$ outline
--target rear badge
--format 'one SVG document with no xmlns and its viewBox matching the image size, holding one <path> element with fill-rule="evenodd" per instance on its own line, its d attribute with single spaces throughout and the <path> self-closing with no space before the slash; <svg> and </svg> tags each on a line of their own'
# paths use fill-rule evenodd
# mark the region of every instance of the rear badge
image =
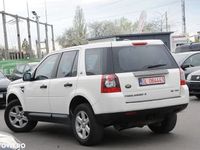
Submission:
<svg viewBox="0 0 200 150">
<path fill-rule="evenodd" d="M 124 88 L 130 89 L 132 87 L 130 86 L 132 85 L 128 84 L 124 86 L 126 87 Z"/>
</svg>

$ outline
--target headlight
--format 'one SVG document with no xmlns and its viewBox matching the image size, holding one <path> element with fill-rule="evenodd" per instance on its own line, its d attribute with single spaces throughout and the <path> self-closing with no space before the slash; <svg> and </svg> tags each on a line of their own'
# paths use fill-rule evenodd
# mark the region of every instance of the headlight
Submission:
<svg viewBox="0 0 200 150">
<path fill-rule="evenodd" d="M 7 93 L 10 89 L 10 84 L 7 88 Z"/>
<path fill-rule="evenodd" d="M 192 76 L 190 73 L 187 77 L 187 81 L 190 81 Z"/>
</svg>

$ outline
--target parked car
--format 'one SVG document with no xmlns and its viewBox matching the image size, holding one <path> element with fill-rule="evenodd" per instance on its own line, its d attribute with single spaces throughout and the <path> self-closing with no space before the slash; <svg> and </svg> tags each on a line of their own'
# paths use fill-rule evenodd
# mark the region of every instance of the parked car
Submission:
<svg viewBox="0 0 200 150">
<path fill-rule="evenodd" d="M 187 80 L 187 84 L 189 88 L 190 95 L 194 95 L 195 96 L 199 99 L 200 99 L 200 70 L 196 71 L 188 75 Z"/>
<path fill-rule="evenodd" d="M 191 73 L 195 71 L 200 70 L 200 52 L 186 52 L 182 53 L 178 53 L 174 54 L 173 55 L 179 66 L 183 69 L 185 73 L 185 77 L 187 78 L 187 76 Z"/>
<path fill-rule="evenodd" d="M 21 150 L 25 148 L 25 145 L 21 142 L 15 137 L 7 133 L 3 132 L 0 131 L 0 150 Z"/>
<path fill-rule="evenodd" d="M 10 81 L 0 70 L 0 107 L 4 106 L 6 103 L 6 98 L 7 88 L 10 82 Z"/>
<path fill-rule="evenodd" d="M 175 53 L 180 53 L 194 51 L 200 51 L 200 43 L 189 43 L 191 44 L 186 44 L 179 46 L 175 49 Z"/>
<path fill-rule="evenodd" d="M 13 82 L 13 80 L 21 79 L 22 78 L 24 73 L 30 71 L 35 68 L 38 64 L 38 62 L 31 62 L 33 63 L 21 64 L 17 64 L 14 70 L 13 71 L 13 72 L 10 77 L 10 78 Z"/>
<path fill-rule="evenodd" d="M 60 51 L 57 51 L 45 57 L 37 67 L 33 73 L 25 73 L 22 80 L 18 80 L 11 83 L 8 88 L 7 105 L 5 112 L 5 122 L 10 129 L 16 132 L 30 131 L 36 126 L 38 121 L 42 121 L 71 123 L 74 135 L 78 142 L 83 145 L 94 145 L 101 141 L 103 135 L 104 127 L 113 126 L 118 130 L 121 130 L 134 127 L 142 127 L 146 125 L 155 133 L 168 133 L 174 129 L 177 119 L 177 113 L 181 111 L 187 107 L 189 100 L 189 92 L 187 87 L 183 70 L 180 68 L 162 41 L 158 40 L 144 40 L 139 41 L 122 41 L 101 43 L 97 43 L 68 48 Z M 17 117 L 17 121 L 12 121 L 16 119 Z"/>
</svg>

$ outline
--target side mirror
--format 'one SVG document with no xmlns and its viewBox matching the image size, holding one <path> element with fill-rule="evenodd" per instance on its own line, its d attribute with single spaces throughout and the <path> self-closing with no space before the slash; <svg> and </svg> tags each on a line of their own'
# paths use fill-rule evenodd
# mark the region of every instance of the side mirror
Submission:
<svg viewBox="0 0 200 150">
<path fill-rule="evenodd" d="M 186 64 L 184 65 L 181 66 L 181 67 L 184 71 L 185 69 L 190 67 L 190 65 Z"/>
<path fill-rule="evenodd" d="M 31 79 L 31 73 L 27 72 L 25 73 L 24 73 L 23 77 L 23 81 L 31 81 L 32 77 Z"/>
</svg>

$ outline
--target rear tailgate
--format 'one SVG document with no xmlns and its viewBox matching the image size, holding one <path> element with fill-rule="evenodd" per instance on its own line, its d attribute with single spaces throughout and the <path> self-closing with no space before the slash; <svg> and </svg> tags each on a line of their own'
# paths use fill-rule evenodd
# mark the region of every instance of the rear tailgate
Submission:
<svg viewBox="0 0 200 150">
<path fill-rule="evenodd" d="M 118 73 L 117 75 L 120 81 L 121 89 L 123 93 L 123 94 L 126 98 L 126 102 L 128 103 L 145 101 L 158 100 L 167 99 L 165 98 L 179 97 L 180 95 L 180 76 L 179 69 L 172 69 L 168 70 L 160 70 L 152 72 L 151 71 L 130 73 Z"/>
<path fill-rule="evenodd" d="M 112 47 L 114 67 L 114 71 L 116 74 L 118 76 L 122 92 L 126 98 L 126 102 L 129 103 L 156 100 L 160 100 L 168 98 L 176 97 L 180 97 L 180 73 L 179 68 L 177 64 L 166 47 L 162 43 L 158 43 L 154 42 L 153 43 L 146 41 L 148 42 L 141 42 L 137 43 L 125 42 L 123 46 L 113 44 Z"/>
</svg>

